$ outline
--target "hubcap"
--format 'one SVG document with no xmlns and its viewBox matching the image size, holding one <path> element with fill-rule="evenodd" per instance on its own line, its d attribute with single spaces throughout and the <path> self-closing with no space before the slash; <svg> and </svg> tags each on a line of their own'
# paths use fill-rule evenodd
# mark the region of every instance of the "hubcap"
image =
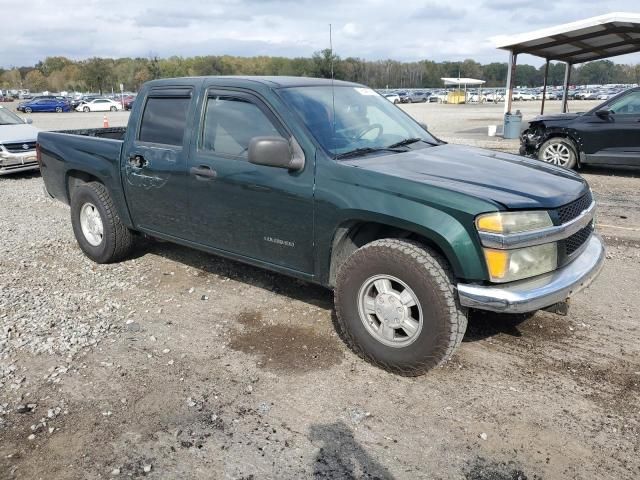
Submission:
<svg viewBox="0 0 640 480">
<path fill-rule="evenodd" d="M 358 293 L 358 306 L 360 319 L 367 330 L 374 338 L 385 345 L 398 348 L 408 346 L 417 339 L 421 331 L 423 322 L 421 306 L 415 294 L 407 284 L 395 277 L 388 275 L 377 275 L 365 281 Z"/>
<path fill-rule="evenodd" d="M 92 203 L 85 203 L 82 207 L 80 213 L 80 221 L 82 232 L 85 238 L 92 246 L 96 246 L 100 245 L 103 239 L 103 224 L 98 210 Z"/>
<path fill-rule="evenodd" d="M 545 162 L 560 166 L 566 166 L 570 160 L 571 154 L 569 147 L 562 143 L 558 143 L 550 145 L 544 150 L 543 155 L 543 159 Z"/>
</svg>

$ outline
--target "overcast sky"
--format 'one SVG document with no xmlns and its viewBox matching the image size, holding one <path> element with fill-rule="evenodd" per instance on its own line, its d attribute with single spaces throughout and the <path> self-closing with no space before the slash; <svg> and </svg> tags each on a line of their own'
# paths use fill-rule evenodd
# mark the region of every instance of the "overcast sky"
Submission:
<svg viewBox="0 0 640 480">
<path fill-rule="evenodd" d="M 341 57 L 356 56 L 371 60 L 391 58 L 399 60 L 460 60 L 472 58 L 482 63 L 507 60 L 506 53 L 496 50 L 489 38 L 501 34 L 516 34 L 615 11 L 640 12 L 640 0 L 470 0 L 466 2 L 441 1 L 337 0 L 138 0 L 24 0 L 12 3 L 11 8 L 3 8 L 2 37 L 0 44 L 0 67 L 28 66 L 47 56 L 63 56 L 80 59 L 96 56 L 112 57 L 156 55 L 160 57 L 223 54 L 250 56 L 256 55 L 307 56 L 328 46 L 328 23 L 333 24 L 334 49 Z M 639 63 L 640 54 L 613 59 L 622 63 Z M 523 57 L 522 63 L 541 64 L 535 57 Z M 0 5 L 6 5 L 10 0 L 0 0 Z"/>
</svg>

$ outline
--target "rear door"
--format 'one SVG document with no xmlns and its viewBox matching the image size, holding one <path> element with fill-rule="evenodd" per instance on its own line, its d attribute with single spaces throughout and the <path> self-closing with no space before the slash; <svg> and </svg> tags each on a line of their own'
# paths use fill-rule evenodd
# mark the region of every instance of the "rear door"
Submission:
<svg viewBox="0 0 640 480">
<path fill-rule="evenodd" d="M 202 119 L 198 139 L 192 146 L 189 182 L 191 216 L 198 242 L 211 247 L 310 274 L 313 269 L 313 196 L 314 162 L 309 157 L 303 170 L 294 172 L 286 169 L 248 163 L 247 151 L 250 140 L 257 136 L 279 136 L 290 139 L 291 134 L 268 105 L 255 95 L 244 91 L 212 88 L 206 91 L 201 110 Z"/>
<path fill-rule="evenodd" d="M 580 133 L 584 143 L 583 148 L 587 156 L 586 163 L 597 163 L 617 165 L 640 165 L 640 90 L 636 90 L 618 98 L 603 107 L 611 112 L 608 116 L 600 117 L 594 113 L 584 117 L 583 131 Z"/>
<path fill-rule="evenodd" d="M 192 236 L 188 207 L 188 191 L 190 180 L 187 176 L 187 159 L 191 135 L 187 134 L 195 113 L 195 85 L 180 85 L 176 86 L 156 87 L 149 90 L 145 98 L 139 98 L 144 103 L 138 114 L 137 127 L 128 129 L 122 155 L 122 171 L 127 201 L 134 224 L 139 228 L 150 233 L 159 233 L 189 240 Z"/>
</svg>

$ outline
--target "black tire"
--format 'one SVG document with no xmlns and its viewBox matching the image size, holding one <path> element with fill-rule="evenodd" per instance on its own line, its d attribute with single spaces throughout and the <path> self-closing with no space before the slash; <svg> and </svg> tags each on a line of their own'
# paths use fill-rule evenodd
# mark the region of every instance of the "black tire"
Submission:
<svg viewBox="0 0 640 480">
<path fill-rule="evenodd" d="M 91 111 L 90 108 L 91 107 L 84 107 L 83 110 L 83 112 L 88 113 Z"/>
<path fill-rule="evenodd" d="M 56 113 L 62 113 L 63 110 L 62 107 L 56 107 L 55 110 Z"/>
<path fill-rule="evenodd" d="M 110 109 L 111 112 L 113 112 L 117 111 L 117 107 L 113 106 L 111 106 Z"/>
<path fill-rule="evenodd" d="M 467 310 L 460 306 L 454 285 L 453 277 L 447 262 L 438 253 L 417 242 L 395 239 L 381 239 L 368 244 L 355 251 L 341 266 L 336 279 L 335 304 L 338 328 L 348 346 L 364 359 L 375 365 L 391 372 L 407 376 L 414 376 L 422 374 L 446 361 L 461 342 L 467 326 Z M 359 291 L 372 277 L 383 274 L 395 277 L 408 285 L 418 299 L 422 314 L 422 326 L 413 343 L 400 347 L 388 346 L 376 339 L 367 329 L 359 311 Z"/>
<path fill-rule="evenodd" d="M 79 184 L 71 193 L 71 220 L 75 237 L 80 247 L 87 257 L 97 263 L 111 263 L 119 261 L 129 255 L 133 249 L 134 237 L 132 233 L 122 222 L 110 196 L 105 186 L 97 182 Z M 92 245 L 85 236 L 82 230 L 80 219 L 80 213 L 83 206 L 88 203 L 94 205 L 100 216 L 103 228 L 103 234 L 101 242 L 96 246 Z"/>
<path fill-rule="evenodd" d="M 25 113 L 32 113 L 32 109 L 29 107 L 25 107 L 24 110 Z"/>
<path fill-rule="evenodd" d="M 560 166 L 569 169 L 574 169 L 577 164 L 577 150 L 572 140 L 564 137 L 555 137 L 548 140 L 542 144 L 538 151 L 538 159 L 542 161 Z M 549 160 L 545 153 L 549 148 L 560 148 L 565 147 L 568 152 L 568 162 L 560 164 L 553 161 Z"/>
</svg>

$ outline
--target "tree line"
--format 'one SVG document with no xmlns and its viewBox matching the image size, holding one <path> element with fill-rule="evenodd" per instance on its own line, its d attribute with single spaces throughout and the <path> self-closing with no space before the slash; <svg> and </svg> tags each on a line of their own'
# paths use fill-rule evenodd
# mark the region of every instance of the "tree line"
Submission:
<svg viewBox="0 0 640 480">
<path fill-rule="evenodd" d="M 153 79 L 170 77 L 216 75 L 286 75 L 330 78 L 332 73 L 336 79 L 358 82 L 374 88 L 425 88 L 442 86 L 441 77 L 466 77 L 486 80 L 486 87 L 504 87 L 507 74 L 507 64 L 496 62 L 483 65 L 471 59 L 459 62 L 422 60 L 414 62 L 402 62 L 394 60 L 377 60 L 373 61 L 350 57 L 344 59 L 327 49 L 315 53 L 310 57 L 291 58 L 262 56 L 252 57 L 241 57 L 228 55 L 160 58 L 153 56 L 146 58 L 91 58 L 83 60 L 74 60 L 59 56 L 48 57 L 31 67 L 0 68 L 0 89 L 27 88 L 34 92 L 45 91 L 89 91 L 101 93 L 119 89 L 121 82 L 127 91 L 137 91 L 144 82 Z M 583 64 L 572 69 L 571 84 L 627 84 L 640 83 L 640 65 L 615 64 L 607 59 Z M 517 66 L 515 82 L 519 86 L 533 87 L 543 85 L 544 66 L 539 67 L 523 64 Z M 552 63 L 549 70 L 549 85 L 563 85 L 565 63 Z"/>
</svg>

